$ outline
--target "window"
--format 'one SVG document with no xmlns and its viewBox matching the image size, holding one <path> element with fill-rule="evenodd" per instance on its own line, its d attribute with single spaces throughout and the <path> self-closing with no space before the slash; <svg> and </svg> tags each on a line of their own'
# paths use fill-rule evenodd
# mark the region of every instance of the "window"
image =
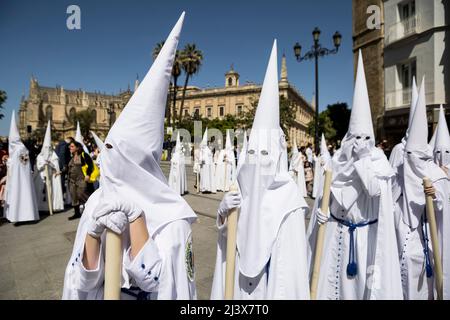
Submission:
<svg viewBox="0 0 450 320">
<path fill-rule="evenodd" d="M 194 115 L 197 119 L 200 115 L 200 109 L 199 108 L 195 108 L 194 111 Z"/>
<path fill-rule="evenodd" d="M 76 111 L 74 107 L 72 107 L 69 112 L 69 121 L 70 121 L 75 124 L 76 122 Z"/>
<path fill-rule="evenodd" d="M 402 21 L 406 20 L 415 15 L 415 1 L 411 1 L 404 3 L 400 4 L 400 17 Z"/>
<path fill-rule="evenodd" d="M 228 86 L 232 86 L 233 82 L 232 78 L 230 76 L 228 79 Z"/>
<path fill-rule="evenodd" d="M 50 105 L 46 107 L 46 120 L 48 121 L 52 121 L 52 106 Z"/>
<path fill-rule="evenodd" d="M 207 112 L 207 117 L 210 118 L 212 117 L 212 107 L 208 107 L 206 108 Z"/>
<path fill-rule="evenodd" d="M 399 76 L 401 84 L 403 94 L 403 98 L 402 99 L 404 104 L 406 104 L 410 103 L 410 92 L 412 85 L 412 81 L 413 77 L 416 77 L 416 61 L 415 59 L 399 65 Z"/>
<path fill-rule="evenodd" d="M 184 109 L 184 116 L 187 117 L 189 116 L 189 110 L 188 109 Z"/>
<path fill-rule="evenodd" d="M 43 95 L 43 102 L 49 102 L 49 96 L 47 92 L 46 91 Z"/>
<path fill-rule="evenodd" d="M 243 106 L 241 105 L 237 105 L 236 110 L 236 112 L 238 116 L 242 114 Z"/>
<path fill-rule="evenodd" d="M 219 106 L 219 116 L 222 116 L 220 117 L 224 116 L 224 106 Z"/>
</svg>

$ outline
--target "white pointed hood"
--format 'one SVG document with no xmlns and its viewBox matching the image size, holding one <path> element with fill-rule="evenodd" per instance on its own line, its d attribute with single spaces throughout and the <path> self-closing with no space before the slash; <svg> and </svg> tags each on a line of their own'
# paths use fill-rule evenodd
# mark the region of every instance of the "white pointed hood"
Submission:
<svg viewBox="0 0 450 320">
<path fill-rule="evenodd" d="M 296 137 L 294 137 L 292 143 L 292 149 L 290 161 L 289 165 L 289 169 L 290 171 L 297 170 L 297 169 L 299 165 L 299 161 L 301 160 L 301 156 L 299 150 L 298 152 L 297 140 L 296 142 Z"/>
<path fill-rule="evenodd" d="M 53 154 L 53 148 L 51 144 L 51 124 L 49 120 L 47 126 L 41 151 L 39 155 L 43 157 L 44 160 L 50 161 L 51 158 Z"/>
<path fill-rule="evenodd" d="M 242 196 L 241 206 L 238 224 L 237 245 L 239 256 L 239 267 L 242 274 L 248 277 L 256 277 L 263 269 L 268 261 L 280 227 L 283 220 L 288 213 L 303 207 L 307 207 L 305 201 L 299 197 L 292 197 L 298 188 L 286 170 L 279 170 L 281 160 L 286 148 L 284 137 L 279 125 L 279 97 L 277 63 L 277 48 L 275 39 L 273 46 L 266 73 L 247 148 L 247 152 L 241 155 L 240 166 L 237 179 Z"/>
<path fill-rule="evenodd" d="M 441 104 L 439 112 L 439 120 L 438 125 L 436 129 L 436 139 L 434 147 L 434 153 L 435 161 L 438 165 L 443 166 L 450 166 L 450 136 L 444 110 Z"/>
<path fill-rule="evenodd" d="M 26 149 L 24 145 L 21 140 L 18 128 L 16 123 L 15 116 L 15 111 L 13 111 L 12 114 L 10 128 L 8 142 L 8 152 L 10 157 L 12 157 L 12 154 L 16 152 L 16 151 L 24 148 Z"/>
<path fill-rule="evenodd" d="M 425 83 L 423 77 L 418 96 L 418 98 L 413 117 L 412 122 L 409 127 L 409 133 L 407 141 L 405 148 L 406 151 L 421 151 L 425 153 L 429 150 L 428 146 L 427 137 L 428 127 L 426 111 Z"/>
<path fill-rule="evenodd" d="M 355 82 L 353 102 L 349 126 L 348 130 L 342 141 L 341 146 L 333 156 L 331 163 L 333 174 L 333 178 L 331 190 L 335 198 L 343 208 L 349 209 L 362 193 L 363 188 L 361 180 L 355 168 L 355 162 L 359 160 L 354 151 L 355 145 L 357 143 L 365 144 L 371 151 L 371 159 L 374 164 L 373 166 L 378 176 L 390 177 L 393 173 L 391 168 L 384 154 L 380 149 L 376 148 L 369 101 L 363 61 L 361 50 L 360 49 L 358 60 L 357 73 Z M 351 185 L 348 181 L 352 181 Z"/>
<path fill-rule="evenodd" d="M 202 138 L 202 140 L 200 144 L 201 147 L 207 147 L 208 143 L 208 128 L 206 128 L 204 134 Z"/>
<path fill-rule="evenodd" d="M 418 98 L 405 149 L 405 154 L 403 168 L 403 207 L 407 209 L 404 210 L 403 219 L 410 227 L 414 228 L 418 226 L 422 215 L 425 209 L 425 196 L 423 190 L 423 177 L 429 177 L 433 182 L 445 177 L 444 172 L 433 162 L 432 157 L 427 141 L 428 125 L 427 121 L 425 91 L 425 83 L 423 78 L 419 91 Z"/>
<path fill-rule="evenodd" d="M 91 131 L 91 133 L 94 139 L 95 143 L 99 149 L 99 151 L 102 151 L 104 147 L 104 142 L 94 133 L 96 132 Z"/>
<path fill-rule="evenodd" d="M 243 141 L 242 146 L 239 155 L 237 166 L 237 173 L 238 173 L 242 165 L 245 161 L 247 150 L 248 145 L 247 136 L 247 131 L 245 128 L 244 133 Z"/>
<path fill-rule="evenodd" d="M 411 100 L 410 111 L 409 113 L 408 126 L 406 134 L 406 139 L 408 136 L 408 134 L 410 127 L 411 126 L 414 113 L 418 98 L 418 91 L 415 77 L 413 77 L 412 85 Z"/>
<path fill-rule="evenodd" d="M 177 132 L 177 136 L 176 141 L 175 152 L 180 153 L 182 152 L 182 147 L 180 139 L 180 134 L 178 130 Z"/>
<path fill-rule="evenodd" d="M 79 122 L 77 120 L 77 126 L 75 138 L 75 141 L 79 142 L 82 146 L 83 147 L 83 151 L 87 154 L 89 154 L 89 150 L 88 149 L 84 143 L 84 137 L 82 136 Z"/>
<path fill-rule="evenodd" d="M 101 168 L 102 172 L 100 184 L 103 197 L 115 196 L 126 197 L 141 207 L 145 211 L 147 225 L 150 235 L 154 236 L 157 231 L 168 223 L 181 219 L 195 219 L 196 215 L 182 197 L 167 185 L 167 181 L 159 165 L 164 135 L 164 119 L 167 96 L 173 63 L 184 18 L 184 11 L 166 40 L 162 49 L 145 77 L 110 130 L 105 140 L 105 146 L 101 154 Z"/>
<path fill-rule="evenodd" d="M 233 165 L 234 167 L 235 165 L 235 157 L 234 150 L 233 146 L 231 142 L 230 131 L 228 128 L 226 131 L 225 151 L 228 161 L 232 161 Z"/>
<path fill-rule="evenodd" d="M 354 90 L 353 103 L 349 125 L 347 135 L 352 134 L 358 135 L 359 134 L 368 134 L 374 139 L 374 134 L 371 113 L 368 92 L 364 68 L 363 60 L 361 50 L 359 50 L 358 63 L 356 79 Z"/>
<path fill-rule="evenodd" d="M 327 144 L 325 139 L 324 134 L 322 134 L 321 139 L 320 152 L 320 156 L 324 164 L 325 169 L 327 169 L 330 164 L 329 163 L 331 160 L 331 156 L 328 149 Z"/>
</svg>

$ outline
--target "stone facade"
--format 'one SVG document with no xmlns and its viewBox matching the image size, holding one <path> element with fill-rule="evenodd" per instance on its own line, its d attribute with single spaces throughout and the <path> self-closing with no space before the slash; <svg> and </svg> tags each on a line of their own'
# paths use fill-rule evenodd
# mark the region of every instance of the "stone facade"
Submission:
<svg viewBox="0 0 450 320">
<path fill-rule="evenodd" d="M 130 89 L 117 95 L 109 95 L 98 93 L 86 92 L 82 90 L 67 90 L 59 86 L 55 88 L 40 86 L 37 80 L 32 78 L 30 84 L 30 91 L 27 99 L 22 99 L 20 107 L 20 132 L 23 137 L 35 130 L 45 130 L 48 119 L 52 120 L 52 130 L 59 134 L 61 138 L 75 135 L 76 125 L 73 120 L 73 115 L 77 112 L 84 110 L 89 110 L 95 114 L 96 121 L 91 128 L 100 138 L 104 138 L 115 119 L 120 113 L 133 93 Z M 198 112 L 201 116 L 211 118 L 222 118 L 229 114 L 236 116 L 246 111 L 259 96 L 261 91 L 261 85 L 253 84 L 239 85 L 239 73 L 232 69 L 225 74 L 225 87 L 203 89 L 195 87 L 188 87 L 184 104 L 183 115 L 192 115 Z M 287 72 L 285 56 L 282 61 L 281 79 L 279 83 L 281 93 L 290 103 L 296 107 L 296 123 L 286 134 L 291 138 L 296 135 L 298 145 L 303 145 L 314 140 L 307 133 L 307 125 L 314 117 L 315 110 L 287 79 Z M 178 91 L 177 113 L 180 107 L 182 92 L 181 87 Z M 136 80 L 135 89 L 139 85 Z"/>
<path fill-rule="evenodd" d="M 76 123 L 73 119 L 76 112 L 88 110 L 94 114 L 94 122 L 90 128 L 102 138 L 104 138 L 110 127 L 110 122 L 113 123 L 128 101 L 132 94 L 130 89 L 117 95 L 110 95 L 94 92 L 86 92 L 82 90 L 66 90 L 62 86 L 52 87 L 40 86 L 36 78 L 32 78 L 30 82 L 30 88 L 28 98 L 23 98 L 19 110 L 19 129 L 22 137 L 27 137 L 32 131 L 39 130 L 44 130 L 49 119 L 52 123 L 52 130 L 59 135 L 61 139 L 70 136 L 75 137 Z"/>
<path fill-rule="evenodd" d="M 383 118 L 385 106 L 384 93 L 384 63 L 383 59 L 384 45 L 384 25 L 383 4 L 383 0 L 353 0 L 353 41 L 354 65 L 355 77 L 359 49 L 361 49 L 365 65 L 365 72 L 368 85 L 369 100 L 371 106 L 374 129 L 378 137 L 383 136 Z M 380 15 L 380 25 L 374 29 L 368 28 L 367 22 L 373 13 L 367 13 L 367 9 L 372 5 L 378 6 Z"/>
<path fill-rule="evenodd" d="M 203 117 L 212 119 L 217 118 L 222 118 L 229 114 L 237 116 L 246 111 L 259 97 L 262 86 L 254 83 L 239 84 L 239 75 L 233 68 L 225 74 L 225 87 L 209 88 L 203 89 L 195 87 L 188 88 L 182 112 L 184 116 L 197 114 Z M 313 138 L 307 134 L 308 123 L 314 118 L 315 109 L 298 91 L 293 85 L 288 82 L 285 56 L 283 56 L 282 61 L 281 75 L 279 85 L 280 95 L 284 96 L 290 103 L 296 107 L 296 121 L 294 126 L 289 129 L 286 133 L 291 139 L 295 136 L 299 145 L 304 145 L 310 142 L 313 143 Z M 177 95 L 178 99 L 176 103 L 177 113 L 180 109 L 181 99 L 182 94 L 180 89 Z"/>
</svg>

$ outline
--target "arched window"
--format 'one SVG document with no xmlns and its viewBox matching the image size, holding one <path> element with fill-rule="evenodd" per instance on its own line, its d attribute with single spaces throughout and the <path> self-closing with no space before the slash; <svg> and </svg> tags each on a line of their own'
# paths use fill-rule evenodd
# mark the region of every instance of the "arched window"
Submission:
<svg viewBox="0 0 450 320">
<path fill-rule="evenodd" d="M 69 112 L 69 121 L 73 123 L 74 125 L 75 123 L 76 111 L 74 107 L 72 107 Z"/>
<path fill-rule="evenodd" d="M 232 78 L 230 76 L 228 79 L 228 86 L 232 86 L 233 82 Z"/>
<path fill-rule="evenodd" d="M 46 116 L 46 120 L 48 121 L 52 121 L 52 106 L 50 105 L 49 104 L 46 108 L 45 114 Z"/>
<path fill-rule="evenodd" d="M 49 101 L 49 97 L 47 92 L 46 91 L 43 95 L 43 102 L 48 103 Z"/>
</svg>

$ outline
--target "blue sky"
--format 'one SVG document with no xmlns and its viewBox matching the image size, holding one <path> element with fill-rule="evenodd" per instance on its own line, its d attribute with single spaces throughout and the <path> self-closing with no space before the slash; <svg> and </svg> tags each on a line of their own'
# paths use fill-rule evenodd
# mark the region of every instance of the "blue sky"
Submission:
<svg viewBox="0 0 450 320">
<path fill-rule="evenodd" d="M 336 102 L 346 102 L 351 105 L 353 86 L 352 23 L 351 1 L 319 0 L 312 1 L 300 0 L 226 0 L 169 0 L 163 1 L 107 0 L 52 0 L 33 1 L 29 0 L 0 0 L 0 89 L 7 91 L 8 99 L 3 112 L 6 116 L 0 123 L 0 135 L 7 135 L 11 111 L 18 108 L 22 94 L 28 95 L 30 77 L 32 73 L 41 85 L 48 86 L 62 85 L 66 89 L 96 90 L 108 93 L 116 93 L 133 85 L 137 73 L 142 78 L 152 63 L 151 53 L 155 44 L 166 37 L 182 11 L 187 12 L 179 46 L 193 42 L 204 52 L 204 62 L 199 74 L 193 78 L 191 84 L 202 87 L 224 86 L 224 73 L 229 70 L 231 63 L 241 76 L 241 83 L 247 81 L 262 82 L 273 39 L 278 39 L 279 58 L 285 51 L 287 58 L 288 78 L 309 101 L 314 92 L 314 61 L 296 62 L 292 47 L 297 40 L 301 43 L 305 52 L 312 46 L 312 31 L 317 25 L 321 30 L 321 44 L 332 49 L 332 35 L 338 29 L 344 37 L 339 54 L 322 58 L 319 65 L 320 111 L 328 104 Z M 75 4 L 81 8 L 81 30 L 68 30 L 66 26 L 67 6 Z"/>
</svg>

